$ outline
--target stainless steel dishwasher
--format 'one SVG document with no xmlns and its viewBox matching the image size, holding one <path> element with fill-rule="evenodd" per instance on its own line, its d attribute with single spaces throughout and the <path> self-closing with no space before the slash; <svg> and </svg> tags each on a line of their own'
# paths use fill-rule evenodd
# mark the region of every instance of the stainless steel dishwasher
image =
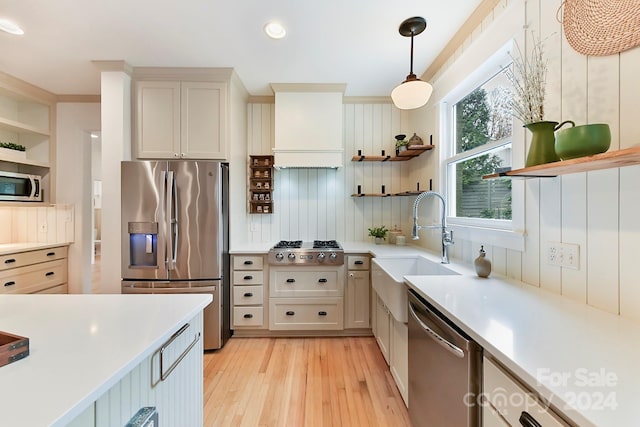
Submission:
<svg viewBox="0 0 640 427">
<path fill-rule="evenodd" d="M 409 416 L 413 427 L 426 427 L 445 426 L 449 427 L 480 426 L 480 407 L 477 403 L 477 398 L 481 390 L 482 378 L 482 348 L 461 330 L 411 289 L 408 289 L 409 308 L 408 331 L 409 366 L 408 405 Z"/>
</svg>

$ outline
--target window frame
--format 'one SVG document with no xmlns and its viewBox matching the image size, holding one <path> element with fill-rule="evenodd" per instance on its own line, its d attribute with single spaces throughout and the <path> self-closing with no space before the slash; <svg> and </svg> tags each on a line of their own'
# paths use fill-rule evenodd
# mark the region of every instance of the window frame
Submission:
<svg viewBox="0 0 640 427">
<path fill-rule="evenodd" d="M 482 146 L 474 148 L 463 153 L 455 153 L 454 123 L 455 119 L 453 106 L 474 90 L 495 76 L 499 71 L 513 61 L 509 53 L 514 47 L 514 40 L 509 40 L 506 44 L 498 49 L 494 53 L 483 58 L 470 52 L 467 56 L 475 56 L 470 62 L 464 52 L 459 60 L 465 65 L 453 66 L 452 74 L 461 75 L 461 71 L 454 68 L 468 67 L 473 63 L 475 71 L 459 79 L 448 82 L 449 92 L 439 102 L 440 120 L 440 136 L 441 146 L 439 162 L 440 176 L 446 199 L 451 200 L 451 184 L 448 171 L 449 164 L 465 158 L 469 158 L 506 144 L 505 140 L 510 140 L 512 151 L 512 168 L 521 167 L 520 150 L 515 149 L 520 145 L 524 146 L 524 131 L 518 129 L 517 121 L 515 119 L 511 137 L 495 141 L 491 141 Z M 455 217 L 451 213 L 451 203 L 447 207 L 447 222 L 458 238 L 520 251 L 524 251 L 524 184 L 513 179 L 512 184 L 512 220 Z"/>
</svg>

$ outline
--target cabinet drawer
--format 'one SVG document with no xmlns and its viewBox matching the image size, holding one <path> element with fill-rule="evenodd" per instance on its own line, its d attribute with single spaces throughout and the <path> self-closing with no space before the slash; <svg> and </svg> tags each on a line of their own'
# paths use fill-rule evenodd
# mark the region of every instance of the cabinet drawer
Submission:
<svg viewBox="0 0 640 427">
<path fill-rule="evenodd" d="M 251 285 L 264 284 L 263 271 L 233 271 L 233 285 Z"/>
<path fill-rule="evenodd" d="M 67 267 L 66 260 L 57 260 L 4 271 L 0 273 L 0 294 L 21 293 L 31 293 L 50 288 L 59 284 L 67 282 Z"/>
<path fill-rule="evenodd" d="M 263 286 L 240 286 L 233 288 L 233 297 L 234 295 L 233 304 L 236 305 L 259 305 L 263 304 Z"/>
<path fill-rule="evenodd" d="M 233 270 L 263 270 L 263 256 L 233 256 Z"/>
<path fill-rule="evenodd" d="M 483 378 L 484 384 L 484 396 L 501 416 L 512 426 L 520 426 L 519 419 L 524 410 L 531 415 L 539 424 L 548 427 L 568 427 L 553 411 L 535 397 L 535 395 L 518 382 L 489 359 L 484 358 Z"/>
<path fill-rule="evenodd" d="M 67 249 L 66 245 L 61 247 L 57 247 L 46 249 L 4 255 L 0 256 L 0 271 L 21 267 L 33 264 L 67 258 Z"/>
<path fill-rule="evenodd" d="M 343 330 L 343 298 L 277 298 L 275 299 L 270 299 L 270 330 Z"/>
<path fill-rule="evenodd" d="M 349 270 L 369 270 L 370 266 L 370 258 L 367 256 L 347 256 L 348 260 L 347 262 Z"/>
<path fill-rule="evenodd" d="M 68 292 L 68 285 L 66 283 L 58 285 L 39 291 L 33 293 L 44 294 L 67 294 Z"/>
<path fill-rule="evenodd" d="M 342 269 L 338 270 L 334 268 L 325 270 L 303 271 L 295 268 L 284 270 L 271 269 L 270 286 L 270 297 L 307 297 L 311 296 L 332 297 L 339 297 L 343 296 L 343 286 Z"/>
<path fill-rule="evenodd" d="M 263 307 L 234 307 L 234 320 L 233 322 L 234 326 L 251 326 L 255 327 L 262 326 L 264 321 L 263 322 L 264 315 L 263 311 Z"/>
</svg>

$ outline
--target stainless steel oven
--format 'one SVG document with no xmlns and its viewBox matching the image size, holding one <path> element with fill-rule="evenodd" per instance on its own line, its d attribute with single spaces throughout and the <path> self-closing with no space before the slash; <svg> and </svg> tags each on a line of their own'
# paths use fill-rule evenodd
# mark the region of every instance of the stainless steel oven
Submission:
<svg viewBox="0 0 640 427">
<path fill-rule="evenodd" d="M 416 293 L 408 289 L 409 311 L 408 328 L 409 364 L 409 415 L 413 427 L 441 426 L 472 427 L 480 425 L 480 408 L 477 399 L 481 390 L 482 376 L 482 348 L 461 330 Z"/>
<path fill-rule="evenodd" d="M 0 201 L 42 201 L 42 185 L 41 187 L 42 178 L 37 175 L 0 171 Z"/>
</svg>

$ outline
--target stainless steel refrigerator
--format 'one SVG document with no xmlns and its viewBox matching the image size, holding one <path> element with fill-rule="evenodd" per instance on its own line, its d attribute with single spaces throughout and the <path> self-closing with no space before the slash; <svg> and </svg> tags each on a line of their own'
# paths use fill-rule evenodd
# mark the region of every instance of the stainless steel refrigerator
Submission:
<svg viewBox="0 0 640 427">
<path fill-rule="evenodd" d="M 122 225 L 122 293 L 211 293 L 214 301 L 204 311 L 204 346 L 205 350 L 221 348 L 230 336 L 230 265 L 228 249 L 229 212 L 228 207 L 228 164 L 214 161 L 126 161 L 121 163 Z"/>
</svg>

